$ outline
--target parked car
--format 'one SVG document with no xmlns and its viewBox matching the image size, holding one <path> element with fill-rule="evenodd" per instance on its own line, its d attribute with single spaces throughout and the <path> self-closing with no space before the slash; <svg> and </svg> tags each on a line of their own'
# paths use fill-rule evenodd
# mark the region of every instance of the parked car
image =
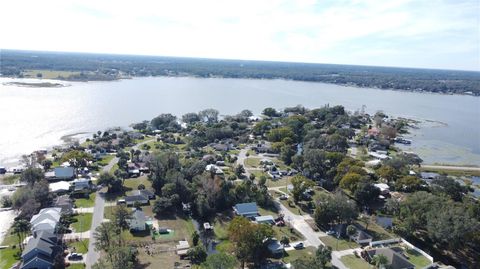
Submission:
<svg viewBox="0 0 480 269">
<path fill-rule="evenodd" d="M 280 196 L 279 199 L 282 200 L 287 200 L 288 198 L 288 196 L 284 194 L 285 195 Z"/>
<path fill-rule="evenodd" d="M 71 253 L 69 257 L 67 258 L 70 260 L 78 260 L 83 258 L 83 255 L 79 253 Z"/>
<path fill-rule="evenodd" d="M 304 243 L 302 242 L 298 243 L 293 246 L 295 249 L 303 249 L 304 247 Z"/>
<path fill-rule="evenodd" d="M 335 231 L 331 230 L 330 230 L 325 233 L 328 235 L 334 235 L 337 233 Z"/>
</svg>

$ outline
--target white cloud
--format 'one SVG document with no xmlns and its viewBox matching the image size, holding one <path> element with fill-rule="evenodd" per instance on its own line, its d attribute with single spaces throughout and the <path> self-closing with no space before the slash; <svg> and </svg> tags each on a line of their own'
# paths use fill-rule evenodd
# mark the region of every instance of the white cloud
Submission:
<svg viewBox="0 0 480 269">
<path fill-rule="evenodd" d="M 255 1 L 251 0 L 235 1 L 194 0 L 166 1 L 146 0 L 142 1 L 56 0 L 7 0 L 0 3 L 1 47 L 18 49 L 76 51 L 223 58 L 296 61 L 445 68 L 480 69 L 479 57 L 479 2 L 475 0 L 465 1 L 423 1 L 401 0 L 391 1 L 375 0 L 361 1 L 269 0 Z M 448 65 L 450 59 L 456 64 Z"/>
</svg>

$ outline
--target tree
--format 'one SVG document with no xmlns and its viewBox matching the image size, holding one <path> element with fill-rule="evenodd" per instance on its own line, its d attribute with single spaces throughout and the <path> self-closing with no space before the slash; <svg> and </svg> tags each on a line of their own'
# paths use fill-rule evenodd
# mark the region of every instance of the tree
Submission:
<svg viewBox="0 0 480 269">
<path fill-rule="evenodd" d="M 219 252 L 219 253 L 212 254 L 207 257 L 206 262 L 202 265 L 208 269 L 232 269 L 236 268 L 237 262 L 237 261 L 234 256 L 230 255 L 227 254 L 223 252 Z"/>
<path fill-rule="evenodd" d="M 361 175 L 356 173 L 350 172 L 343 176 L 340 182 L 340 187 L 344 189 L 346 189 L 352 192 L 356 192 L 355 191 L 359 182 L 363 179 Z"/>
<path fill-rule="evenodd" d="M 119 227 L 117 227 L 115 223 L 109 222 L 102 222 L 96 229 L 94 233 L 95 240 L 95 249 L 98 251 L 105 251 L 109 257 L 109 261 L 113 263 L 114 255 L 112 250 L 120 244 L 120 231 Z"/>
<path fill-rule="evenodd" d="M 463 186 L 459 183 L 453 179 L 450 178 L 446 176 L 441 176 L 441 177 L 433 180 L 431 184 L 431 188 L 433 192 L 438 193 L 443 193 L 449 196 L 455 201 L 462 201 L 464 195 L 469 192 L 469 187 L 465 186 Z"/>
<path fill-rule="evenodd" d="M 421 188 L 422 182 L 418 177 L 408 175 L 410 176 L 404 176 L 398 179 L 395 183 L 395 188 L 402 191 L 407 192 L 412 192 L 417 190 Z"/>
<path fill-rule="evenodd" d="M 399 177 L 400 173 L 399 171 L 391 166 L 386 165 L 382 165 L 381 167 L 376 170 L 376 174 L 380 177 L 390 182 L 391 181 L 397 181 L 395 180 Z"/>
<path fill-rule="evenodd" d="M 379 269 L 386 268 L 386 267 L 389 263 L 389 262 L 388 258 L 384 255 L 382 254 L 378 254 L 380 255 L 374 255 L 373 259 L 372 257 L 372 262 L 375 266 L 375 267 Z"/>
<path fill-rule="evenodd" d="M 149 122 L 147 121 L 142 121 L 144 122 L 136 123 L 132 124 L 132 128 L 136 130 L 143 131 L 141 130 L 146 130 L 148 126 Z"/>
<path fill-rule="evenodd" d="M 315 221 L 319 226 L 323 226 L 330 225 L 334 223 L 350 223 L 358 217 L 358 212 L 354 202 L 347 197 L 339 193 L 332 196 L 330 195 L 321 195 L 317 201 L 316 209 L 314 215 Z"/>
<path fill-rule="evenodd" d="M 20 179 L 23 182 L 25 182 L 32 186 L 37 182 L 44 178 L 44 175 L 42 170 L 38 168 L 28 168 L 22 172 Z"/>
<path fill-rule="evenodd" d="M 50 159 L 46 159 L 42 161 L 42 165 L 44 169 L 45 170 L 49 170 L 53 164 L 53 163 Z"/>
<path fill-rule="evenodd" d="M 174 115 L 167 113 L 169 114 L 161 114 L 158 116 L 152 119 L 151 122 L 152 127 L 158 130 L 164 130 L 168 129 L 173 130 L 178 130 L 180 127 L 178 123 L 176 122 L 176 118 Z"/>
<path fill-rule="evenodd" d="M 214 123 L 218 121 L 218 119 L 219 111 L 211 108 L 210 109 L 206 109 L 201 111 L 198 113 L 201 120 L 205 121 L 208 123 Z"/>
<path fill-rule="evenodd" d="M 262 114 L 269 117 L 275 117 L 277 116 L 277 112 L 274 108 L 268 107 L 263 110 Z"/>
<path fill-rule="evenodd" d="M 63 162 L 69 162 L 71 166 L 76 167 L 84 167 L 88 166 L 88 162 L 93 160 L 93 156 L 92 155 L 80 150 L 72 150 L 63 154 L 61 160 Z"/>
<path fill-rule="evenodd" d="M 192 264 L 199 264 L 204 263 L 208 255 L 204 246 L 199 245 L 189 249 L 187 253 Z"/>
<path fill-rule="evenodd" d="M 119 179 L 115 176 L 109 173 L 102 173 L 99 178 L 97 183 L 101 185 L 104 185 L 108 187 L 108 191 L 109 193 L 113 193 L 121 191 L 123 187 L 122 184 L 122 180 Z"/>
<path fill-rule="evenodd" d="M 356 200 L 360 205 L 365 206 L 369 205 L 377 200 L 377 199 L 380 194 L 380 190 L 372 184 L 369 182 L 361 182 L 359 183 L 358 183 L 356 188 L 354 192 L 354 196 Z"/>
<path fill-rule="evenodd" d="M 256 224 L 243 217 L 235 217 L 228 226 L 228 230 L 229 240 L 233 243 L 236 255 L 242 264 L 242 268 L 244 268 L 245 262 L 250 261 L 256 264 L 264 258 L 266 254 L 266 247 L 263 241 L 267 238 L 273 238 L 274 232 L 271 226 L 262 224 Z"/>
<path fill-rule="evenodd" d="M 235 169 L 235 175 L 240 178 L 244 175 L 242 174 L 245 173 L 245 169 L 243 165 L 240 164 L 236 166 Z"/>
<path fill-rule="evenodd" d="M 114 221 L 117 226 L 122 230 L 130 229 L 129 228 L 129 222 L 132 218 L 131 214 L 130 213 L 125 205 L 119 205 L 121 206 L 117 206 L 114 211 Z"/>
<path fill-rule="evenodd" d="M 346 229 L 346 232 L 350 239 L 351 239 L 351 237 L 355 235 L 357 231 L 356 227 L 352 225 L 348 225 Z"/>
<path fill-rule="evenodd" d="M 320 245 L 319 246 L 316 252 L 315 259 L 322 269 L 324 268 L 328 268 L 325 265 L 331 261 L 332 248 L 328 246 Z"/>
<path fill-rule="evenodd" d="M 199 242 L 200 236 L 197 231 L 194 231 L 192 234 L 192 241 L 194 246 L 197 246 Z"/>
<path fill-rule="evenodd" d="M 267 134 L 267 139 L 272 142 L 281 142 L 285 140 L 286 139 L 290 139 L 290 141 L 295 141 L 295 134 L 291 128 L 289 127 L 278 127 L 280 128 L 271 129 Z"/>
<path fill-rule="evenodd" d="M 283 236 L 280 241 L 280 243 L 281 243 L 285 246 L 289 245 L 290 244 L 290 240 L 287 236 Z"/>
<path fill-rule="evenodd" d="M 13 233 L 17 235 L 19 242 L 20 250 L 24 251 L 23 250 L 23 242 L 26 236 L 26 235 L 30 230 L 30 222 L 25 219 L 16 219 L 13 224 L 12 226 L 13 230 Z"/>
<path fill-rule="evenodd" d="M 314 187 L 315 183 L 312 181 L 301 175 L 295 175 L 291 180 L 293 187 L 292 193 L 294 200 L 295 203 L 302 200 L 303 198 L 304 193 L 310 188 Z"/>
<path fill-rule="evenodd" d="M 201 121 L 200 116 L 196 113 L 187 113 L 182 116 L 182 121 L 188 124 L 190 124 Z"/>
<path fill-rule="evenodd" d="M 174 204 L 172 203 L 172 199 L 169 197 L 159 197 L 155 203 L 154 202 L 153 212 L 159 216 L 163 214 L 170 213 L 172 212 Z"/>
</svg>

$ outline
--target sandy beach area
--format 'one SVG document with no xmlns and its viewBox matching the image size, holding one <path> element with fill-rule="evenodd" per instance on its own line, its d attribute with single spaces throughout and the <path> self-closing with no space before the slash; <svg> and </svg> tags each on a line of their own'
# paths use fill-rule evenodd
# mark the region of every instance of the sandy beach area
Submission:
<svg viewBox="0 0 480 269">
<path fill-rule="evenodd" d="M 6 211 L 0 211 L 0 245 L 3 240 L 9 229 L 13 223 L 16 214 L 14 210 L 10 210 Z"/>
</svg>

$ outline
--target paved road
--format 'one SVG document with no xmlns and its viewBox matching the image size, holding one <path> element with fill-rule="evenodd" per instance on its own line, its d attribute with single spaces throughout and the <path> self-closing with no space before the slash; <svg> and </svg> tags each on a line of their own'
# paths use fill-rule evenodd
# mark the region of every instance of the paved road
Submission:
<svg viewBox="0 0 480 269">
<path fill-rule="evenodd" d="M 97 192 L 93 209 L 92 225 L 91 226 L 89 240 L 88 252 L 85 258 L 86 269 L 90 269 L 94 263 L 96 263 L 100 256 L 100 255 L 95 249 L 95 242 L 94 233 L 96 229 L 102 222 L 104 218 L 104 213 L 105 201 L 104 194 L 101 190 Z M 115 157 L 101 170 L 104 172 L 109 172 L 116 163 L 118 162 L 119 158 Z"/>
<path fill-rule="evenodd" d="M 449 170 L 468 171 L 480 171 L 480 167 L 459 166 L 451 166 L 433 165 L 423 165 L 420 167 L 430 169 Z"/>
<path fill-rule="evenodd" d="M 236 163 L 237 165 L 242 164 L 245 169 L 245 174 L 248 179 L 250 175 L 250 174 L 249 170 L 246 168 L 245 161 L 247 158 L 246 154 L 249 148 L 247 147 L 243 148 L 245 149 L 241 149 L 238 155 Z"/>
<path fill-rule="evenodd" d="M 309 215 L 299 215 L 292 213 L 289 209 L 279 202 L 278 198 L 276 201 L 276 205 L 280 212 L 285 215 L 285 220 L 291 224 L 294 228 L 302 234 L 305 239 L 303 242 L 306 246 L 310 246 L 317 247 L 324 244 L 319 238 L 324 236 L 328 236 L 325 232 L 315 232 L 306 221 L 313 218 Z M 340 269 L 349 269 L 341 262 L 340 258 L 345 255 L 352 254 L 355 249 L 347 249 L 349 250 L 337 251 L 332 251 L 332 264 Z M 279 191 L 281 187 L 272 187 L 268 190 L 274 190 L 286 194 L 282 191 Z M 291 247 L 285 250 L 288 251 L 294 251 Z"/>
<path fill-rule="evenodd" d="M 98 191 L 96 196 L 94 210 L 92 220 L 92 225 L 90 231 L 90 237 L 87 255 L 85 259 L 86 267 L 87 269 L 91 268 L 94 263 L 98 260 L 100 256 L 98 251 L 95 250 L 95 240 L 94 233 L 96 229 L 100 225 L 103 220 L 104 216 L 104 208 L 105 204 L 104 193 L 100 191 Z"/>
</svg>

